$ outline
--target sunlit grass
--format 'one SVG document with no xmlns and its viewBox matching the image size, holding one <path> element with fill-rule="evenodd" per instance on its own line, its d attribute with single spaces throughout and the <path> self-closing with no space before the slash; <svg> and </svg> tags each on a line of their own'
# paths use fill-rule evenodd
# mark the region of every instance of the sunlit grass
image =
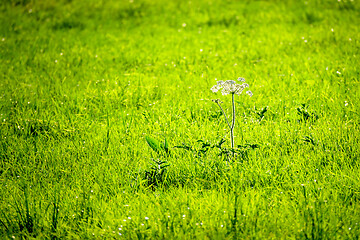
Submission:
<svg viewBox="0 0 360 240">
<path fill-rule="evenodd" d="M 0 238 L 131 239 L 251 239 L 355 239 L 360 235 L 359 174 L 359 25 L 359 4 L 355 1 L 193 1 L 189 2 L 173 1 L 14 1 L 8 0 L 0 4 Z M 235 98 L 236 112 L 234 139 L 241 152 L 231 162 L 223 151 L 231 147 L 229 129 L 220 109 L 210 99 L 221 98 L 225 113 L 230 117 L 232 106 L 226 96 L 216 96 L 209 89 L 219 80 L 236 79 L 244 76 L 254 95 L 250 98 L 244 94 Z M 170 152 L 155 151 L 146 143 L 145 136 L 168 144 Z"/>
</svg>

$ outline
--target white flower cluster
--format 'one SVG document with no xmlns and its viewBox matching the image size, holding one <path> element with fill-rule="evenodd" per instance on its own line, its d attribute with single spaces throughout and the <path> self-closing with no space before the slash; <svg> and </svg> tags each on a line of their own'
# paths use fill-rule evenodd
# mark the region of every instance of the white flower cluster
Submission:
<svg viewBox="0 0 360 240">
<path fill-rule="evenodd" d="M 222 95 L 232 94 L 236 94 L 240 95 L 246 87 L 248 87 L 250 86 L 246 83 L 244 78 L 238 78 L 238 81 L 243 82 L 242 84 L 236 83 L 237 82 L 233 80 L 219 81 L 218 80 L 217 85 L 214 85 L 211 89 L 214 93 L 218 92 L 221 88 L 222 90 Z M 246 92 L 250 97 L 253 95 L 251 91 L 246 91 Z"/>
</svg>

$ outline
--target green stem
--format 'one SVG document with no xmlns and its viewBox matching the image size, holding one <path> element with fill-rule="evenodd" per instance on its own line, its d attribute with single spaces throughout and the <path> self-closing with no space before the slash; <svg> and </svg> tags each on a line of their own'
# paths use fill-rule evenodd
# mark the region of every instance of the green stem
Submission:
<svg viewBox="0 0 360 240">
<path fill-rule="evenodd" d="M 218 101 L 216 101 L 216 102 L 221 110 L 226 120 L 228 126 L 230 130 L 231 144 L 231 148 L 234 149 L 234 136 L 235 118 L 235 106 L 234 93 L 232 93 L 232 125 L 230 125 L 229 121 L 223 109 Z M 233 155 L 234 157 L 234 152 Z"/>
<path fill-rule="evenodd" d="M 234 93 L 232 93 L 232 105 L 233 109 L 232 122 L 232 126 L 230 128 L 231 142 L 231 146 L 233 150 L 234 147 L 234 136 L 233 132 L 235 124 L 235 108 Z"/>
<path fill-rule="evenodd" d="M 230 125 L 227 117 L 223 109 L 219 103 L 217 101 L 217 103 L 223 114 L 225 118 L 229 128 L 230 128 L 231 131 L 231 126 Z"/>
</svg>

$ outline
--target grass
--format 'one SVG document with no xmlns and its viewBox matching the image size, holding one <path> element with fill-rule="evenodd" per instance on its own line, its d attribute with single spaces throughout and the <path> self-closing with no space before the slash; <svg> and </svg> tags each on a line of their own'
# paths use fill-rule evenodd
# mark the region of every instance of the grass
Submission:
<svg viewBox="0 0 360 240">
<path fill-rule="evenodd" d="M 0 237 L 6 239 L 311 239 L 356 239 L 360 236 L 359 139 L 359 70 L 360 6 L 357 1 L 187 1 L 65 1 L 6 0 L 0 3 L 0 219 Z M 230 137 L 225 120 L 217 106 L 211 99 L 221 98 L 226 113 L 231 115 L 230 96 L 215 95 L 209 90 L 218 80 L 235 79 L 245 77 L 254 96 L 236 96 L 235 144 L 240 152 L 234 162 L 221 152 L 230 148 Z M 163 142 L 165 138 L 170 152 L 155 151 L 147 144 L 146 137 Z"/>
</svg>

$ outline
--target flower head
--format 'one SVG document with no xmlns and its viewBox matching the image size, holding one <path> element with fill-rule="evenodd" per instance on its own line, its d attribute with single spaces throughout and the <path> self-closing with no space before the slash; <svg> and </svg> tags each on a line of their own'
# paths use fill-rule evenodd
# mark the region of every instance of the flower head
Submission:
<svg viewBox="0 0 360 240">
<path fill-rule="evenodd" d="M 237 82 L 233 80 L 219 81 L 218 80 L 217 85 L 214 85 L 211 89 L 214 93 L 218 92 L 221 88 L 222 90 L 222 95 L 232 94 L 236 94 L 240 95 L 246 87 L 248 87 L 250 86 L 246 83 L 244 78 L 238 78 L 238 81 L 243 82 L 242 84 L 236 83 Z M 252 96 L 252 92 L 251 91 L 247 91 L 246 93 L 251 96 Z"/>
<path fill-rule="evenodd" d="M 245 92 L 247 93 L 250 97 L 254 94 L 250 91 L 250 90 Z"/>
<path fill-rule="evenodd" d="M 218 81 L 216 86 L 215 84 L 211 89 L 211 91 L 215 92 L 214 93 L 221 89 L 223 84 L 225 83 L 222 81 Z"/>
</svg>

